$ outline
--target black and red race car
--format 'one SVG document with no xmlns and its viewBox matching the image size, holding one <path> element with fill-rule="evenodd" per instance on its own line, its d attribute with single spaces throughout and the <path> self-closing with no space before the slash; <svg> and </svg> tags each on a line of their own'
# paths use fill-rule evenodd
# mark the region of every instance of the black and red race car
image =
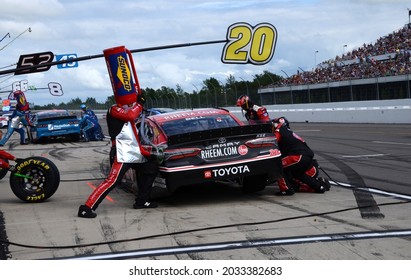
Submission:
<svg viewBox="0 0 411 280">
<path fill-rule="evenodd" d="M 282 176 L 281 154 L 278 148 L 276 139 L 272 132 L 271 124 L 267 123 L 263 124 L 247 125 L 227 110 L 218 108 L 209 108 L 174 112 L 150 116 L 143 120 L 145 125 L 137 124 L 143 144 L 155 145 L 163 150 L 163 160 L 160 166 L 160 171 L 154 186 L 164 188 L 170 193 L 182 186 L 221 181 L 235 181 L 240 184 L 244 192 L 254 192 L 263 190 L 268 183 Z"/>
</svg>

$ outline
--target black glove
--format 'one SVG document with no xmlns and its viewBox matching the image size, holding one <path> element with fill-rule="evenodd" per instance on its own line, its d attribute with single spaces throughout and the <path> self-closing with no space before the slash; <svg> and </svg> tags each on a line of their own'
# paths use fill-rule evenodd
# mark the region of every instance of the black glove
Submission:
<svg viewBox="0 0 411 280">
<path fill-rule="evenodd" d="M 142 93 L 138 95 L 137 100 L 138 103 L 144 106 L 144 105 L 146 101 L 145 97 Z"/>
<path fill-rule="evenodd" d="M 11 165 L 9 167 L 9 171 L 13 173 L 17 172 L 17 170 L 15 166 Z"/>
<path fill-rule="evenodd" d="M 154 151 L 151 152 L 151 155 L 155 157 L 158 163 L 162 163 L 164 159 L 164 152 L 162 148 L 156 147 Z"/>
</svg>

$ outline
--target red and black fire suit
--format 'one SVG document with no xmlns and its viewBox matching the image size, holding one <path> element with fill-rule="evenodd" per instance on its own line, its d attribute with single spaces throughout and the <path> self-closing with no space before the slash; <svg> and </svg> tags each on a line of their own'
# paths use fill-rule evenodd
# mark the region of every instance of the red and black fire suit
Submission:
<svg viewBox="0 0 411 280">
<path fill-rule="evenodd" d="M 314 153 L 303 139 L 291 130 L 283 122 L 278 124 L 274 124 L 274 131 L 282 156 L 282 165 L 284 174 L 283 178 L 277 181 L 281 192 L 285 192 L 292 188 L 296 191 L 307 192 L 313 192 L 322 193 L 326 190 L 322 184 L 321 181 L 317 180 L 318 172 L 318 165 L 314 159 Z"/>
<path fill-rule="evenodd" d="M 124 123 L 131 122 L 133 124 L 142 112 L 143 108 L 139 103 L 135 103 L 132 107 L 125 109 L 114 104 L 108 111 L 106 117 L 108 128 L 108 132 L 110 136 L 112 143 L 110 154 L 111 170 L 108 176 L 91 194 L 85 204 L 85 205 L 94 211 L 112 189 L 120 183 L 124 175 L 129 168 L 133 168 L 136 172 L 138 191 L 135 201 L 135 205 L 142 205 L 149 200 L 153 183 L 158 171 L 158 162 L 154 157 L 147 158 L 147 162 L 143 163 L 123 163 L 117 161 L 116 152 L 116 137 L 122 130 Z"/>
<path fill-rule="evenodd" d="M 246 109 L 244 115 L 247 120 L 250 124 L 253 124 L 257 122 L 266 122 L 270 121 L 270 119 L 267 111 L 265 107 L 260 106 L 256 105 L 253 105 L 250 109 Z"/>
</svg>

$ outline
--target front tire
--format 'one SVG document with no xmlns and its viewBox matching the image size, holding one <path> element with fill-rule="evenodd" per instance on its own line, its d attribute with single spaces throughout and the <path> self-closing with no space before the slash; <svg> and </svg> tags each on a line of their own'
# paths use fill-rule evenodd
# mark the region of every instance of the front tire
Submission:
<svg viewBox="0 0 411 280">
<path fill-rule="evenodd" d="M 13 192 L 18 198 L 26 202 L 37 203 L 45 201 L 53 195 L 57 191 L 60 181 L 60 176 L 58 168 L 53 162 L 46 158 L 42 157 L 30 157 L 19 162 L 16 166 L 17 172 L 10 175 L 10 185 Z"/>
</svg>

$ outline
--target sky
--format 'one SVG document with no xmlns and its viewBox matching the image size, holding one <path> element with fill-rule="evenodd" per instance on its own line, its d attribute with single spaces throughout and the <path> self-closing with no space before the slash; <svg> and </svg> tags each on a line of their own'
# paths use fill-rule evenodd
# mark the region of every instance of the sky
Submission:
<svg viewBox="0 0 411 280">
<path fill-rule="evenodd" d="M 30 54 L 51 51 L 54 55 L 75 54 L 79 57 L 101 55 L 105 49 L 122 46 L 132 50 L 178 44 L 225 40 L 229 26 L 241 22 L 254 26 L 264 22 L 274 26 L 278 34 L 273 57 L 265 65 L 222 63 L 221 57 L 224 47 L 223 43 L 133 53 L 132 57 L 141 87 L 158 89 L 164 86 L 175 88 L 178 84 L 186 93 L 201 89 L 204 80 L 213 77 L 224 84 L 230 74 L 238 80 L 252 81 L 255 75 L 268 71 L 284 77 L 293 75 L 300 69 L 310 71 L 317 64 L 367 44 L 400 29 L 409 22 L 410 2 L 405 0 L 305 0 L 294 1 L 282 0 L 201 0 L 182 0 L 178 1 L 160 0 L 143 1 L 135 0 L 0 0 L 0 71 L 14 68 L 21 54 Z M 1 92 L 10 90 L 13 83 L 26 80 L 29 86 L 39 89 L 26 91 L 27 100 L 38 105 L 67 102 L 78 97 L 83 101 L 92 96 L 99 102 L 103 102 L 113 93 L 104 57 L 77 62 L 79 67 L 59 68 L 53 65 L 48 71 L 23 75 L 0 75 L 0 96 L 4 99 L 7 94 Z M 62 96 L 51 95 L 47 88 L 50 82 L 61 84 Z"/>
</svg>

